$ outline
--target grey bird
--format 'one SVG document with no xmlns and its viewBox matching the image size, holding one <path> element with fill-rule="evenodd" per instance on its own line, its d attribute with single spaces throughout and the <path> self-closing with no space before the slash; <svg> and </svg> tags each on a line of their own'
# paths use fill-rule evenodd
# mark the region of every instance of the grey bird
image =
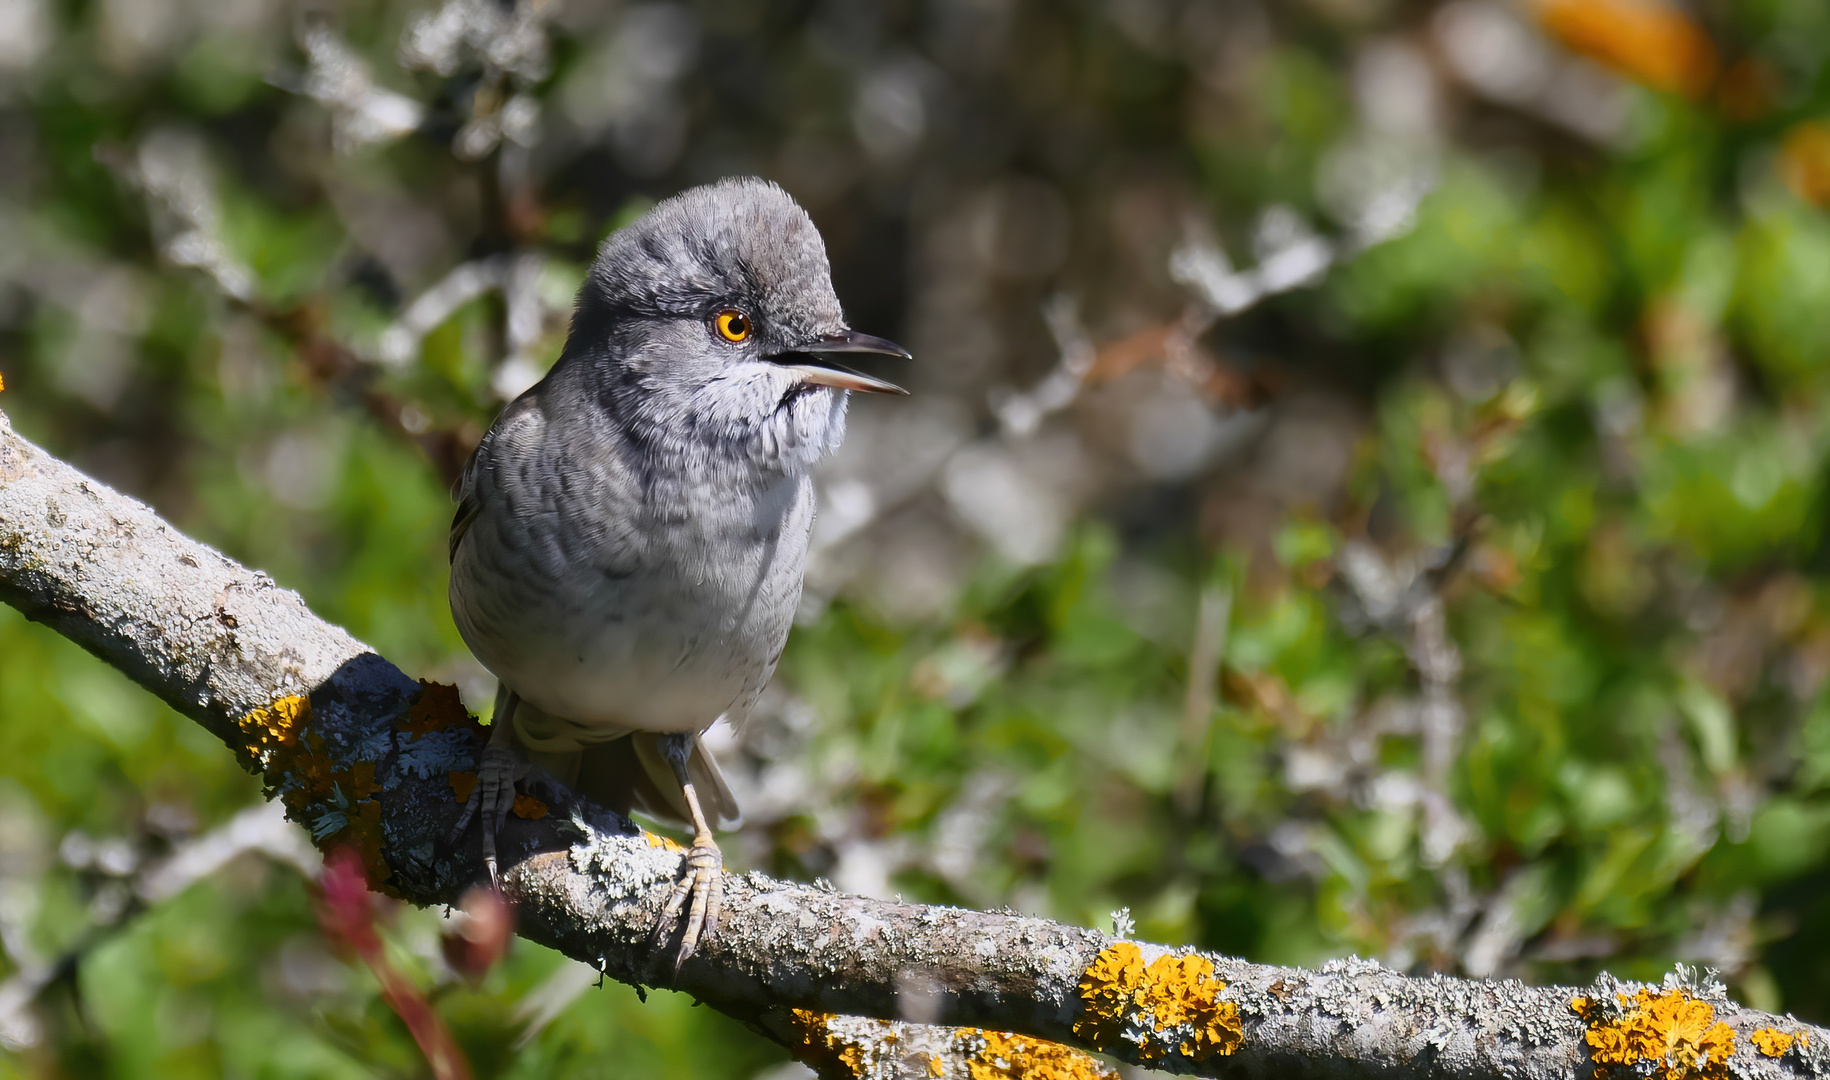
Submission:
<svg viewBox="0 0 1830 1080">
<path fill-rule="evenodd" d="M 579 793 L 612 807 L 685 822 L 695 836 L 654 937 L 658 944 L 679 924 L 675 971 L 717 921 L 722 860 L 712 826 L 737 822 L 736 800 L 700 737 L 719 718 L 742 721 L 774 673 L 799 602 L 815 508 L 809 470 L 843 438 L 848 391 L 905 392 L 834 359 L 849 354 L 910 355 L 898 345 L 851 330 L 844 322 L 821 238 L 804 210 L 772 183 L 747 178 L 721 181 L 671 197 L 605 241 L 579 294 L 565 350 L 548 375 L 502 411 L 464 468 L 450 539 L 450 603 L 457 627 L 473 653 L 500 681 L 491 735 L 458 831 L 477 815 L 489 874 L 497 878 L 495 836 L 532 764 Z"/>
</svg>

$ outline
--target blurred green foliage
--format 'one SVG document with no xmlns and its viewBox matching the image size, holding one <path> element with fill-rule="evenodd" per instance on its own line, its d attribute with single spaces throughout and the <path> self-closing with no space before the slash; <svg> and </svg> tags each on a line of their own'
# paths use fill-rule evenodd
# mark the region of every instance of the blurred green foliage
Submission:
<svg viewBox="0 0 1830 1080">
<path fill-rule="evenodd" d="M 421 4 L 257 5 L 234 17 L 167 0 L 0 1 L 23 43 L 0 52 L 0 402 L 16 428 L 289 587 L 412 673 L 459 683 L 478 708 L 490 683 L 465 655 L 443 602 L 449 472 L 495 411 L 509 364 L 551 362 L 595 240 L 673 189 L 734 171 L 780 178 L 825 230 L 853 322 L 915 345 L 917 399 L 958 405 L 968 434 L 1004 448 L 987 402 L 1056 362 L 1037 305 L 1051 292 L 1081 294 L 1098 343 L 1171 323 L 1190 297 L 1166 269 L 1188 216 L 1205 242 L 1244 252 L 1259 214 L 1280 204 L 1341 242 L 1340 266 L 1217 324 L 1199 351 L 1267 388 L 1235 447 L 1169 478 L 1127 457 L 1105 408 L 1151 377 L 1198 398 L 1174 371 L 1098 374 L 1051 430 L 1076 440 L 1073 522 L 1041 562 L 1013 558 L 928 483 L 847 542 L 870 563 L 811 602 L 763 714 L 730 752 L 761 798 L 733 861 L 938 902 L 1012 906 L 1102 928 L 1128 907 L 1143 937 L 1299 965 L 1354 951 L 1411 969 L 1563 980 L 1656 976 L 1676 960 L 1713 964 L 1748 1003 L 1830 1022 L 1830 278 L 1830 155 L 1815 138 L 1830 115 L 1821 8 L 1810 0 L 1691 4 L 1714 49 L 1696 98 L 1649 90 L 1574 56 L 1510 8 L 1378 1 L 1081 3 L 522 6 L 545 50 L 534 60 L 454 47 L 451 70 L 396 59 Z M 258 784 L 197 729 L 68 643 L 0 608 L 0 980 L 61 963 L 23 1028 L 1 1025 L 0 1076 L 419 1076 L 424 1063 L 365 972 L 328 951 L 297 872 L 251 854 L 151 907 L 128 901 L 135 874 L 258 799 Z M 397 912 L 389 946 L 434 998 L 483 1076 L 757 1076 L 782 1052 L 675 995 L 583 986 L 559 957 L 524 943 L 474 987 L 443 966 L 438 913 Z M 1391 238 L 1359 250 L 1326 178 L 1359 139 L 1427 164 L 1433 188 Z M 451 268 L 534 252 L 537 273 L 452 302 L 389 363 L 377 344 Z M 417 113 L 397 132 L 355 137 L 368 82 L 332 94 L 309 35 L 326 25 Z M 1510 52 L 1554 73 L 1510 91 L 1463 71 L 1457 26 L 1511 19 Z M 902 532 L 956 554 L 924 604 L 896 603 L 887 545 Z M 508 130 L 517 94 L 536 104 L 540 129 L 456 154 L 480 123 Z M 185 238 L 207 241 L 251 283 L 235 292 Z M 1218 656 L 1199 656 L 1199 610 L 1224 610 Z M 132 855 L 118 866 L 80 854 L 111 838 Z M 852 441 L 880 438 L 887 413 L 859 414 Z M 557 993 L 556 1016 L 531 1024 L 540 987 Z M 517 331 L 514 295 L 539 316 Z"/>
</svg>

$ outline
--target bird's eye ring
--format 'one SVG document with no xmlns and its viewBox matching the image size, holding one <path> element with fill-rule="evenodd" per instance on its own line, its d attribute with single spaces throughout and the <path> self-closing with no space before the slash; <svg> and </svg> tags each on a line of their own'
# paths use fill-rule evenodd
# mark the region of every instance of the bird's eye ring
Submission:
<svg viewBox="0 0 1830 1080">
<path fill-rule="evenodd" d="M 719 312 L 714 316 L 713 325 L 720 337 L 729 342 L 736 343 L 743 342 L 753 334 L 753 328 L 750 318 L 742 312 L 734 309 L 727 309 Z"/>
</svg>

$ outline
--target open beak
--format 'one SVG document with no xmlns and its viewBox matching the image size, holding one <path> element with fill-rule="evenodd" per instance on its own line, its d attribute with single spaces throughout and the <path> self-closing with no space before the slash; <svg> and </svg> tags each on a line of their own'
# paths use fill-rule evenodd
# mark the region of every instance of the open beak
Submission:
<svg viewBox="0 0 1830 1080">
<path fill-rule="evenodd" d="M 847 330 L 842 333 L 826 336 L 770 358 L 798 375 L 804 384 L 869 392 L 907 395 L 906 390 L 892 383 L 855 370 L 832 359 L 833 355 L 864 354 L 889 356 L 905 360 L 913 359 L 908 351 L 882 338 Z"/>
</svg>

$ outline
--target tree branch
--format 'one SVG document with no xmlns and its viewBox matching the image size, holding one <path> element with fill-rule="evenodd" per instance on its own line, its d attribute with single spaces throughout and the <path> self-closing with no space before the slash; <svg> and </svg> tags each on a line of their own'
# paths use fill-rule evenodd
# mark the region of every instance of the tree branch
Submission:
<svg viewBox="0 0 1830 1080">
<path fill-rule="evenodd" d="M 1714 981 L 1681 973 L 1657 988 L 1603 979 L 1587 990 L 1403 975 L 1366 960 L 1336 961 L 1314 972 L 1123 941 L 1037 918 L 866 899 L 750 873 L 727 876 L 722 918 L 673 984 L 785 1043 L 832 1076 L 1098 1076 L 1102 1066 L 1052 1043 L 1084 1048 L 1167 1071 L 1210 1075 L 1511 1077 L 1534 1076 L 1762 1078 L 1830 1076 L 1830 1032 L 1730 1004 Z M 0 412 L 0 598 L 87 648 L 217 735 L 252 768 L 321 847 L 354 847 L 380 887 L 420 904 L 455 901 L 481 870 L 474 829 L 457 848 L 444 843 L 482 746 L 483 731 L 450 688 L 414 681 L 344 631 L 313 616 L 297 595 L 173 529 L 146 507 L 95 482 L 15 435 Z M 653 984 L 663 973 L 648 938 L 680 863 L 677 846 L 593 805 L 522 800 L 503 834 L 507 892 L 518 909 L 520 932 L 629 984 Z"/>
</svg>

